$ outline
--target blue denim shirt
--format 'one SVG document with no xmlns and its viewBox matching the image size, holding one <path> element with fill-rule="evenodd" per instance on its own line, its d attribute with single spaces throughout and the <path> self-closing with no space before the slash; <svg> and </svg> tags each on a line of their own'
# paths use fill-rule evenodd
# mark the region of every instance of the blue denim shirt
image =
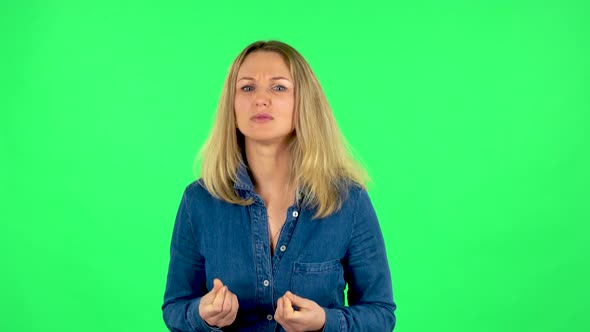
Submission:
<svg viewBox="0 0 590 332">
<path fill-rule="evenodd" d="M 227 203 L 210 195 L 199 180 L 188 185 L 184 192 L 176 218 L 171 243 L 169 270 L 162 308 L 165 323 L 171 331 L 284 331 L 273 318 L 278 300 L 287 291 L 314 301 L 324 308 L 326 313 L 325 331 L 392 331 L 396 322 L 391 279 L 382 235 L 375 212 L 366 191 L 358 186 L 350 186 L 341 209 L 327 218 L 311 220 L 316 210 L 306 208 L 298 201 L 288 208 L 285 224 L 281 230 L 274 255 L 271 255 L 266 208 L 263 201 L 255 192 L 246 167 L 241 164 L 234 188 L 242 198 L 254 197 L 255 203 L 248 206 Z M 238 297 L 239 307 L 236 319 L 232 325 L 220 329 L 208 326 L 200 316 L 198 310 L 200 298 L 212 289 L 214 278 L 218 278 Z M 348 284 L 348 306 L 344 306 L 344 289 Z"/>
</svg>

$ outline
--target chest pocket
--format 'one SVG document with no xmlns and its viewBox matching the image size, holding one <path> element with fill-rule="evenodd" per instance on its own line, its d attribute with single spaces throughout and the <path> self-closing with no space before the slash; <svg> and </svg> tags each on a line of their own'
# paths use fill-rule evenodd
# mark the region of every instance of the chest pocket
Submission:
<svg viewBox="0 0 590 332">
<path fill-rule="evenodd" d="M 311 263 L 295 262 L 293 268 L 293 272 L 291 280 L 291 292 L 297 295 L 314 301 L 324 307 L 331 308 L 343 304 L 343 293 L 345 285 L 342 266 L 339 259 L 316 263 Z"/>
</svg>

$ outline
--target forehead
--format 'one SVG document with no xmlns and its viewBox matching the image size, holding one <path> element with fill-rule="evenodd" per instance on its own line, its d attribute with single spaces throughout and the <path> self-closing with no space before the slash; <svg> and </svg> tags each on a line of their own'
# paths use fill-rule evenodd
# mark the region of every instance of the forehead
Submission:
<svg viewBox="0 0 590 332">
<path fill-rule="evenodd" d="M 238 71 L 239 75 L 251 76 L 256 75 L 263 75 L 282 76 L 290 78 L 291 76 L 290 71 L 281 54 L 276 52 L 264 51 L 258 51 L 248 54 Z"/>
</svg>

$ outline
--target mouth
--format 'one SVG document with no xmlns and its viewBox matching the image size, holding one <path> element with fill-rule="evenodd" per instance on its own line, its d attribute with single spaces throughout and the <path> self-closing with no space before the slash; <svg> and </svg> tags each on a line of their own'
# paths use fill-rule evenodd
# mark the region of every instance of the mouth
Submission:
<svg viewBox="0 0 590 332">
<path fill-rule="evenodd" d="M 252 120 L 256 122 L 266 122 L 274 119 L 273 117 L 268 114 L 264 113 L 259 113 L 261 114 L 257 114 L 251 117 L 251 121 Z"/>
</svg>

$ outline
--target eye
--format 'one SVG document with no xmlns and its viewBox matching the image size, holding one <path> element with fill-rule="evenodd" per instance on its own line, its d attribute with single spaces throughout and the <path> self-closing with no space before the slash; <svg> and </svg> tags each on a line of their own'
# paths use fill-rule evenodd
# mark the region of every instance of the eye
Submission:
<svg viewBox="0 0 590 332">
<path fill-rule="evenodd" d="M 285 91 L 286 89 L 287 88 L 281 85 L 278 85 L 274 87 L 276 91 Z"/>
<path fill-rule="evenodd" d="M 252 91 L 249 89 L 253 89 L 253 87 L 251 86 L 244 86 L 240 88 L 242 91 Z"/>
</svg>

